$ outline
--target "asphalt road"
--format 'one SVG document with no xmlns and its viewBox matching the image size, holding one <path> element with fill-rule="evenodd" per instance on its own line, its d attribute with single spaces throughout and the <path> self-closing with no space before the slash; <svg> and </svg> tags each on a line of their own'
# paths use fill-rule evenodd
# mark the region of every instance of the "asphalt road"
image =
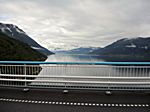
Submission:
<svg viewBox="0 0 150 112">
<path fill-rule="evenodd" d="M 63 94 L 61 90 L 47 89 L 41 90 L 43 89 L 32 89 L 28 92 L 24 92 L 20 89 L 0 88 L 0 112 L 150 112 L 150 94 L 149 94 L 142 92 L 115 92 L 114 91 L 112 95 L 105 95 L 105 93 L 100 91 L 72 91 L 70 90 L 68 94 Z"/>
</svg>

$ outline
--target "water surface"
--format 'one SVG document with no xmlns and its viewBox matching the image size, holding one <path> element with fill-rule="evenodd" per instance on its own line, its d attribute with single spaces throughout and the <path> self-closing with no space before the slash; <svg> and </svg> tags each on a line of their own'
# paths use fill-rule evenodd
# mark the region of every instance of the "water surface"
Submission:
<svg viewBox="0 0 150 112">
<path fill-rule="evenodd" d="M 42 65 L 42 69 L 43 68 L 40 74 L 39 75 L 39 76 L 43 75 L 41 76 L 95 76 L 99 77 L 104 76 L 109 76 L 109 77 L 113 76 L 117 77 L 121 76 L 126 77 L 138 77 L 149 76 L 150 74 L 150 68 L 148 67 L 143 66 L 143 67 L 125 66 L 114 66 L 108 65 L 110 66 L 102 65 Z M 105 61 L 95 56 L 85 55 L 64 55 L 58 54 L 49 56 L 47 60 L 45 61 L 52 62 L 96 62 Z"/>
</svg>

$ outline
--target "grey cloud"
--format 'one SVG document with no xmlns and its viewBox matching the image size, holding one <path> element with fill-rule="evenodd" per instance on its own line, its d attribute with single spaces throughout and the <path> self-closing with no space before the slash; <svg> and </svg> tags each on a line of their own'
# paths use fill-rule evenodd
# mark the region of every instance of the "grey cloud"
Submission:
<svg viewBox="0 0 150 112">
<path fill-rule="evenodd" d="M 46 47 L 56 48 L 61 47 L 65 49 L 65 47 L 70 48 L 76 46 L 104 46 L 109 44 L 118 39 L 126 37 L 133 38 L 131 37 L 146 36 L 150 36 L 150 1 L 148 0 L 12 0 L 0 0 L 0 21 L 7 23 L 12 23 L 17 25 L 27 32 L 27 33 L 37 41 Z"/>
</svg>

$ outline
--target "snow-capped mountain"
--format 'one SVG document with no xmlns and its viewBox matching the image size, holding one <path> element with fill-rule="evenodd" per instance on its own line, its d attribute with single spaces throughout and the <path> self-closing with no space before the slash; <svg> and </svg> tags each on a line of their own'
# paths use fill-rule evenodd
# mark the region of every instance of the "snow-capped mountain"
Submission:
<svg viewBox="0 0 150 112">
<path fill-rule="evenodd" d="M 97 47 L 79 47 L 81 48 L 77 48 L 69 50 L 64 50 L 56 51 L 56 53 L 69 54 L 88 54 L 93 51 L 99 48 Z"/>
<path fill-rule="evenodd" d="M 122 39 L 121 39 L 103 48 L 99 49 L 93 51 L 92 54 L 96 54 L 104 58 L 111 58 L 122 59 L 131 61 L 135 61 L 139 60 L 143 61 L 144 60 L 149 60 L 150 62 L 150 37 L 145 38 L 139 37 L 131 39 L 126 38 Z"/>
<path fill-rule="evenodd" d="M 54 54 L 52 52 L 45 48 L 40 45 L 30 37 L 21 29 L 15 25 L 11 24 L 6 24 L 0 23 L 0 31 L 9 36 L 10 37 L 25 43 L 29 45 L 30 46 L 32 46 L 30 47 L 46 55 L 49 55 Z"/>
</svg>

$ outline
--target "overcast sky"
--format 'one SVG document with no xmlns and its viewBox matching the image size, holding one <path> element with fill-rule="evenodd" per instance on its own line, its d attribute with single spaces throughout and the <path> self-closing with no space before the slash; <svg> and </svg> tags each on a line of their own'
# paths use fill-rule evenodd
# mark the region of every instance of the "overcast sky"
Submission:
<svg viewBox="0 0 150 112">
<path fill-rule="evenodd" d="M 32 38 L 42 45 L 50 49 L 59 48 L 66 49 L 75 47 L 94 46 L 105 46 L 119 39 L 127 37 L 128 38 L 138 37 L 141 36 L 146 37 L 150 36 L 150 0 L 0 0 L 0 22 L 15 24 L 25 31 Z"/>
</svg>

